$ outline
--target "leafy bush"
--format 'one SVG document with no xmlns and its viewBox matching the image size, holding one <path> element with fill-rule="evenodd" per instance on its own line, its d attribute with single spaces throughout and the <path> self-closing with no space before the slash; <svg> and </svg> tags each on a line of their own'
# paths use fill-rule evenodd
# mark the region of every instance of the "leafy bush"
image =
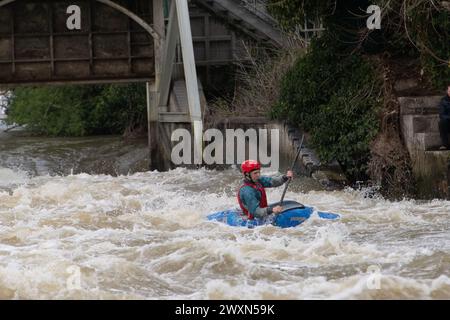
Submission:
<svg viewBox="0 0 450 320">
<path fill-rule="evenodd" d="M 271 114 L 275 118 L 289 119 L 292 124 L 299 125 L 311 134 L 311 141 L 322 161 L 338 160 L 351 180 L 366 178 L 367 163 L 370 153 L 369 146 L 376 135 L 379 127 L 377 114 L 382 101 L 380 97 L 381 84 L 375 73 L 375 68 L 360 55 L 340 55 L 336 49 L 340 44 L 327 32 L 322 38 L 313 40 L 309 52 L 298 60 L 294 67 L 287 73 L 282 82 L 281 97 L 279 103 L 275 105 Z"/>
<path fill-rule="evenodd" d="M 53 136 L 82 136 L 92 134 L 113 134 L 122 133 L 129 126 L 134 126 L 144 123 L 146 118 L 145 85 L 131 84 L 129 85 L 80 86 L 46 87 L 22 87 L 14 90 L 13 98 L 8 110 L 8 122 L 23 125 L 37 133 Z"/>
</svg>

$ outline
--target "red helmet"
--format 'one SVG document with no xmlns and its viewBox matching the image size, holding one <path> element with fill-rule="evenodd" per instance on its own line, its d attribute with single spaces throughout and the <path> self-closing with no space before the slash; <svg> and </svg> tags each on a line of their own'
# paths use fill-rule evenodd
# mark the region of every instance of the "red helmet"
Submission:
<svg viewBox="0 0 450 320">
<path fill-rule="evenodd" d="M 242 163 L 241 168 L 243 173 L 249 173 L 255 170 L 259 170 L 261 169 L 261 165 L 258 161 L 254 160 L 247 160 Z"/>
</svg>

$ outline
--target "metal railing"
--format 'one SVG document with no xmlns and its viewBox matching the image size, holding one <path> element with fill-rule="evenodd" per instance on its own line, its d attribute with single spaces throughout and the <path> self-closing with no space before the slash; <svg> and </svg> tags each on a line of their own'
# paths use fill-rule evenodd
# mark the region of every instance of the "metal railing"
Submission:
<svg viewBox="0 0 450 320">
<path fill-rule="evenodd" d="M 305 19 L 304 25 L 298 25 L 296 28 L 295 33 L 299 36 L 303 38 L 308 44 L 314 36 L 320 36 L 321 32 L 325 30 L 322 23 L 321 19 L 317 18 L 313 20 L 309 19 Z"/>
</svg>

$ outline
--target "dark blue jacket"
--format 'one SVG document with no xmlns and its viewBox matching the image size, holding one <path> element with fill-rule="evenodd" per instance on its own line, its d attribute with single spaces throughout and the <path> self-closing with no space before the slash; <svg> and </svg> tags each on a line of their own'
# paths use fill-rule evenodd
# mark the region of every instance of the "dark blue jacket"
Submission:
<svg viewBox="0 0 450 320">
<path fill-rule="evenodd" d="M 440 119 L 445 120 L 450 120 L 450 98 L 447 94 L 441 101 L 439 105 L 439 111 Z"/>
</svg>

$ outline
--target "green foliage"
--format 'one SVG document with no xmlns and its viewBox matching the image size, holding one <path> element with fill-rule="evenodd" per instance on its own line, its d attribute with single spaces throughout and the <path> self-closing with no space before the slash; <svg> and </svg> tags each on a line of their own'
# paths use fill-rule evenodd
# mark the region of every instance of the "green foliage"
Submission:
<svg viewBox="0 0 450 320">
<path fill-rule="evenodd" d="M 433 84 L 438 88 L 443 88 L 450 83 L 450 12 L 442 10 L 438 11 L 433 7 L 428 9 L 431 11 L 431 21 L 427 21 L 427 17 L 419 14 L 412 19 L 411 24 L 417 27 L 417 44 L 420 50 L 421 54 L 422 63 Z"/>
<path fill-rule="evenodd" d="M 90 128 L 90 132 L 101 133 L 121 133 L 128 127 L 132 128 L 141 126 L 146 124 L 147 115 L 146 102 L 146 90 L 144 84 L 129 84 L 125 85 L 115 85 L 103 86 L 101 92 L 96 98 L 94 108 L 86 117 L 92 121 Z"/>
<path fill-rule="evenodd" d="M 82 120 L 82 110 L 81 105 L 82 101 L 77 96 L 77 90 L 67 87 L 56 88 L 20 88 L 15 90 L 13 99 L 8 111 L 8 122 L 22 125 L 26 125 L 33 131 L 50 135 L 84 135 L 85 132 Z"/>
<path fill-rule="evenodd" d="M 374 1 L 364 0 L 342 0 L 338 1 L 332 0 L 269 0 L 269 11 L 279 22 L 285 29 L 295 29 L 297 25 L 304 25 L 305 20 L 313 20 L 320 18 L 325 28 L 334 30 L 336 36 L 342 36 L 344 35 L 352 37 L 357 36 L 358 30 L 362 27 L 366 27 L 366 19 L 369 15 L 366 12 L 366 8 Z"/>
<path fill-rule="evenodd" d="M 334 1 L 328 0 L 269 0 L 268 11 L 276 18 L 277 18 L 281 25 L 286 28 L 295 28 L 296 25 L 303 25 L 305 21 L 305 16 L 315 16 L 326 17 L 333 9 L 334 5 Z"/>
<path fill-rule="evenodd" d="M 8 109 L 8 122 L 24 125 L 36 133 L 54 136 L 81 136 L 93 134 L 114 134 L 121 133 L 129 126 L 136 126 L 145 121 L 146 114 L 145 99 L 145 85 L 130 84 L 131 85 L 81 86 L 46 87 L 24 87 L 15 89 L 11 104 Z"/>
<path fill-rule="evenodd" d="M 285 28 L 293 28 L 297 25 L 303 25 L 305 17 L 311 18 L 317 15 L 322 19 L 325 28 L 332 32 L 335 38 L 347 43 L 347 50 L 358 51 L 362 53 L 387 53 L 391 56 L 404 57 L 421 57 L 421 65 L 424 69 L 425 75 L 436 89 L 442 89 L 450 80 L 450 12 L 439 2 L 420 0 L 375 0 L 371 1 L 357 0 L 344 0 L 340 1 L 328 0 L 269 0 L 269 10 Z M 382 21 L 381 30 L 368 32 L 366 25 L 366 20 L 369 15 L 365 12 L 367 7 L 372 4 L 378 5 L 382 11 Z"/>
<path fill-rule="evenodd" d="M 382 26 L 383 40 L 383 44 L 391 55 L 407 56 L 407 50 L 409 54 L 413 53 L 421 58 L 421 65 L 424 69 L 426 77 L 429 79 L 436 89 L 442 89 L 450 80 L 450 11 L 446 10 L 439 2 L 435 3 L 431 1 L 415 0 L 378 0 L 373 2 L 383 8 L 383 21 Z"/>
<path fill-rule="evenodd" d="M 283 80 L 280 101 L 272 110 L 272 117 L 288 119 L 294 124 L 299 125 L 311 134 L 312 142 L 322 160 L 327 161 L 335 159 L 341 164 L 349 177 L 353 180 L 364 178 L 369 154 L 369 146 L 378 131 L 378 119 L 377 114 L 381 102 L 379 98 L 380 90 L 380 81 L 376 75 L 374 67 L 367 62 L 359 55 L 340 55 L 336 49 L 339 45 L 330 34 L 326 33 L 322 38 L 314 40 L 311 45 L 310 50 L 306 55 L 298 60 L 293 69 L 288 72 Z"/>
</svg>

